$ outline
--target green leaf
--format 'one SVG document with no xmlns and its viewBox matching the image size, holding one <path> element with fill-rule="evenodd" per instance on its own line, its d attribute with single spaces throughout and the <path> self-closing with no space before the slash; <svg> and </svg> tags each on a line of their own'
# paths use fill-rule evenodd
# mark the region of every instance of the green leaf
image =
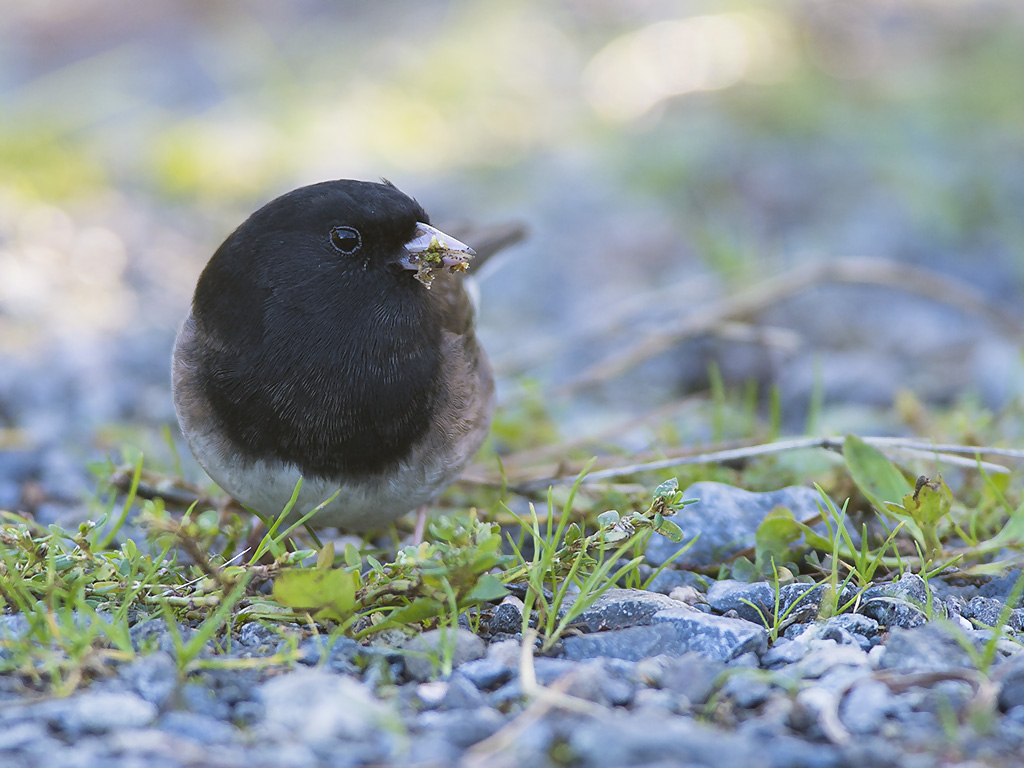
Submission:
<svg viewBox="0 0 1024 768">
<path fill-rule="evenodd" d="M 904 496 L 902 507 L 916 522 L 923 526 L 935 524 L 948 514 L 952 506 L 953 496 L 951 491 L 941 478 L 933 482 L 923 482 L 916 491 Z"/>
<path fill-rule="evenodd" d="M 620 514 L 615 510 L 608 510 L 598 516 L 597 520 L 598 526 L 605 527 L 618 522 L 620 518 Z"/>
<path fill-rule="evenodd" d="M 678 478 L 673 477 L 660 484 L 654 491 L 653 498 L 672 497 L 679 489 Z"/>
<path fill-rule="evenodd" d="M 834 543 L 826 537 L 819 534 L 809 526 L 797 520 L 796 522 L 797 527 L 802 531 L 805 541 L 810 548 L 827 552 L 831 552 Z"/>
<path fill-rule="evenodd" d="M 484 574 L 479 579 L 476 585 L 471 591 L 467 597 L 469 601 L 490 602 L 501 598 L 508 594 L 508 591 L 497 576 L 492 574 Z"/>
<path fill-rule="evenodd" d="M 749 583 L 760 580 L 764 577 L 759 569 L 746 557 L 740 556 L 733 561 L 730 569 L 732 578 Z"/>
<path fill-rule="evenodd" d="M 564 537 L 564 545 L 570 545 L 578 541 L 582 538 L 582 531 L 578 523 L 572 523 L 566 530 Z"/>
<path fill-rule="evenodd" d="M 279 603 L 291 608 L 315 612 L 326 611 L 328 615 L 340 620 L 347 619 L 355 610 L 356 575 L 344 569 L 324 570 L 304 568 L 295 568 L 282 571 L 275 581 L 273 589 L 273 597 Z"/>
<path fill-rule="evenodd" d="M 319 570 L 328 570 L 333 566 L 335 557 L 335 546 L 333 541 L 322 546 L 319 553 L 318 552 L 316 567 Z"/>
<path fill-rule="evenodd" d="M 350 542 L 347 542 L 344 548 L 343 554 L 346 566 L 353 569 L 358 569 L 361 565 L 361 557 L 358 548 Z"/>
<path fill-rule="evenodd" d="M 986 542 L 986 547 L 997 548 L 1007 546 L 1018 546 L 1024 542 L 1024 509 L 1018 509 L 1012 513 L 1003 527 L 1000 532 Z"/>
<path fill-rule="evenodd" d="M 438 615 L 445 610 L 445 606 L 440 602 L 434 599 L 421 596 L 408 605 L 398 608 L 387 616 L 385 623 L 389 625 L 406 625 L 420 622 Z"/>
<path fill-rule="evenodd" d="M 604 534 L 605 541 L 609 543 L 613 543 L 621 541 L 628 538 L 632 535 L 632 531 L 623 528 L 617 525 L 615 525 Z"/>
<path fill-rule="evenodd" d="M 767 573 L 773 560 L 777 564 L 794 560 L 792 544 L 801 538 L 802 532 L 791 510 L 785 507 L 780 506 L 772 509 L 757 527 L 755 534 L 755 562 L 762 573 Z"/>
<path fill-rule="evenodd" d="M 880 511 L 886 510 L 885 502 L 895 502 L 914 490 L 912 486 L 896 466 L 879 450 L 853 435 L 848 435 L 844 442 L 843 455 L 852 478 L 865 497 Z"/>
<path fill-rule="evenodd" d="M 665 536 L 673 542 L 677 543 L 683 541 L 685 535 L 682 529 L 674 521 L 663 519 L 660 525 L 655 529 L 658 534 Z"/>
</svg>

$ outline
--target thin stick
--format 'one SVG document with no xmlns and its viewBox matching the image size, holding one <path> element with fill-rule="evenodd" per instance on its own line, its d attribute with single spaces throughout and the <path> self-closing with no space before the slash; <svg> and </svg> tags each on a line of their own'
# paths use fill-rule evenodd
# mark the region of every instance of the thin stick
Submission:
<svg viewBox="0 0 1024 768">
<path fill-rule="evenodd" d="M 589 473 L 583 481 L 589 483 L 636 473 L 686 465 L 729 462 L 800 449 L 818 448 L 842 453 L 844 441 L 843 437 L 809 437 L 791 439 L 688 456 L 661 459 L 602 469 Z M 990 454 L 1024 459 L 1024 451 L 1014 451 L 976 446 L 942 446 L 943 451 L 924 442 L 886 437 L 863 437 L 863 441 L 873 445 L 889 455 L 902 454 L 911 458 L 933 459 L 949 465 L 965 467 L 980 467 L 991 473 L 1007 474 L 1011 470 L 1001 465 L 951 454 Z M 551 485 L 576 479 L 577 474 L 570 472 L 508 484 L 519 493 L 529 493 Z"/>
<path fill-rule="evenodd" d="M 1010 338 L 1020 338 L 1020 318 L 995 306 L 981 291 L 966 283 L 926 269 L 882 259 L 864 258 L 847 258 L 801 266 L 701 308 L 697 312 L 681 318 L 677 323 L 648 334 L 645 339 L 624 352 L 610 355 L 558 390 L 561 394 L 612 378 L 684 340 L 708 334 L 723 323 L 747 318 L 819 285 L 831 283 L 881 286 L 923 296 L 985 318 Z"/>
</svg>

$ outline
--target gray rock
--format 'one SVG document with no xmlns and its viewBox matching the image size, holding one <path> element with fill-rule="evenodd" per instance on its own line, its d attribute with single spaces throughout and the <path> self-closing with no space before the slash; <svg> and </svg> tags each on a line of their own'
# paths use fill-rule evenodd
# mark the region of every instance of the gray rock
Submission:
<svg viewBox="0 0 1024 768">
<path fill-rule="evenodd" d="M 674 627 L 663 623 L 656 626 L 640 626 L 583 635 L 566 637 L 562 642 L 563 651 L 567 659 L 578 660 L 605 657 L 636 661 L 647 657 L 665 654 L 678 655 L 690 649 L 679 642 L 679 634 Z"/>
<path fill-rule="evenodd" d="M 859 634 L 867 638 L 876 637 L 880 631 L 879 623 L 870 617 L 857 613 L 845 613 L 829 617 L 824 623 L 824 627 L 836 627 L 854 634 Z"/>
<path fill-rule="evenodd" d="M 762 756 L 752 742 L 684 718 L 674 717 L 667 713 L 662 719 L 650 713 L 642 717 L 616 716 L 610 713 L 606 717 L 592 718 L 574 723 L 567 735 L 567 745 L 572 764 L 587 768 L 618 768 L 622 766 L 655 764 L 659 761 L 678 762 L 682 757 L 691 765 L 730 766 L 764 765 Z"/>
<path fill-rule="evenodd" d="M 262 646 L 270 648 L 274 648 L 281 642 L 282 636 L 280 628 L 267 625 L 257 621 L 251 621 L 244 624 L 238 634 L 238 642 L 249 648 L 257 648 Z"/>
<path fill-rule="evenodd" d="M 723 663 L 712 661 L 697 653 L 690 652 L 681 656 L 666 658 L 655 683 L 660 688 L 685 697 L 693 707 L 705 703 L 714 690 L 726 668 Z"/>
<path fill-rule="evenodd" d="M 435 680 L 422 683 L 411 683 L 401 687 L 407 701 L 411 689 L 414 695 L 412 703 L 421 710 L 437 708 L 447 692 L 449 686 L 447 681 Z"/>
<path fill-rule="evenodd" d="M 364 647 L 357 657 L 357 662 L 362 671 L 363 682 L 374 690 L 383 685 L 395 685 L 405 673 L 405 659 L 401 652 L 387 647 Z M 339 674 L 348 674 L 346 671 Z"/>
<path fill-rule="evenodd" d="M 780 638 L 791 639 L 796 639 L 802 636 L 810 629 L 816 628 L 818 625 L 805 622 L 796 622 L 785 625 L 780 634 Z"/>
<path fill-rule="evenodd" d="M 514 668 L 507 666 L 496 660 L 488 658 L 484 658 L 467 662 L 459 667 L 460 674 L 473 683 L 478 689 L 489 690 L 508 681 L 514 674 Z"/>
<path fill-rule="evenodd" d="M 633 700 L 637 687 L 630 674 L 632 665 L 627 663 L 628 671 L 618 666 L 621 662 L 604 659 L 596 659 L 573 665 L 562 677 L 560 684 L 569 695 L 605 706 L 624 706 Z"/>
<path fill-rule="evenodd" d="M 663 717 L 666 713 L 685 714 L 692 712 L 693 708 L 691 703 L 685 696 L 666 690 L 646 688 L 640 688 L 635 695 L 631 707 L 631 712 L 641 716 Z"/>
<path fill-rule="evenodd" d="M 715 565 L 731 555 L 754 546 L 756 528 L 774 507 L 783 506 L 791 510 L 798 521 L 811 522 L 819 515 L 820 494 L 810 487 L 793 486 L 766 493 L 754 493 L 717 482 L 698 482 L 685 489 L 684 498 L 699 498 L 701 502 L 685 506 L 672 520 L 683 529 L 687 541 L 699 536 L 692 546 L 672 563 L 679 569 Z M 647 561 L 653 565 L 660 565 L 679 550 L 680 545 L 662 536 L 652 536 L 646 552 Z"/>
<path fill-rule="evenodd" d="M 646 588 L 650 591 L 668 595 L 675 589 L 679 587 L 691 587 L 701 592 L 705 592 L 714 581 L 703 575 L 690 571 L 666 568 L 657 574 L 650 582 Z"/>
<path fill-rule="evenodd" d="M 632 765 L 655 766 L 663 765 L 724 766 L 790 766 L 829 765 L 824 762 L 810 763 L 812 751 L 821 754 L 832 752 L 817 745 L 803 745 L 795 739 L 784 739 L 772 744 L 770 750 L 753 739 L 667 714 L 659 718 L 648 709 L 643 716 L 614 715 L 573 723 L 566 734 L 566 745 L 572 764 L 588 768 L 608 768 Z"/>
<path fill-rule="evenodd" d="M 0 729 L 0 755 L 10 750 L 17 750 L 48 739 L 47 725 L 44 721 L 36 720 L 31 720 L 24 722 L 20 722 Z"/>
<path fill-rule="evenodd" d="M 762 705 L 771 697 L 773 689 L 772 685 L 762 677 L 748 672 L 742 672 L 728 676 L 721 688 L 721 694 L 727 697 L 737 706 L 743 709 L 751 710 Z"/>
<path fill-rule="evenodd" d="M 22 495 L 21 484 L 17 481 L 0 476 L 0 510 L 10 511 L 17 508 Z"/>
<path fill-rule="evenodd" d="M 1019 569 L 1013 569 L 1009 573 L 1002 577 L 993 579 L 979 588 L 978 593 L 980 596 L 1000 600 L 1005 604 L 1017 583 L 1022 577 L 1022 571 Z M 1024 608 L 1024 594 L 1022 594 L 1014 608 Z"/>
<path fill-rule="evenodd" d="M 900 672 L 943 672 L 958 669 L 973 668 L 972 658 L 956 638 L 944 627 L 938 624 L 929 624 L 911 629 L 894 628 L 891 632 L 880 658 L 879 667 Z"/>
<path fill-rule="evenodd" d="M 119 676 L 129 688 L 145 700 L 153 704 L 158 708 L 163 708 L 179 685 L 179 673 L 177 665 L 169 654 L 159 651 L 139 658 L 120 669 Z"/>
<path fill-rule="evenodd" d="M 435 676 L 438 672 L 440 661 L 444 656 L 450 654 L 453 669 L 469 661 L 483 657 L 486 649 L 484 641 L 469 630 L 459 628 L 453 631 L 447 628 L 425 632 L 410 639 L 404 643 L 406 673 L 414 680 L 425 681 Z"/>
<path fill-rule="evenodd" d="M 129 635 L 134 649 L 138 652 L 146 653 L 158 650 L 175 657 L 177 656 L 177 649 L 166 622 L 162 619 L 151 619 L 137 623 L 130 628 Z M 189 626 L 179 623 L 177 627 L 182 643 L 188 643 L 196 631 Z"/>
<path fill-rule="evenodd" d="M 753 669 L 757 669 L 761 667 L 760 656 L 756 653 L 752 651 L 747 651 L 727 661 L 726 666 L 731 669 L 742 668 Z"/>
<path fill-rule="evenodd" d="M 174 736 L 207 745 L 231 745 L 240 742 L 240 734 L 237 728 L 223 721 L 184 711 L 171 711 L 163 715 L 156 724 L 159 729 Z"/>
<path fill-rule="evenodd" d="M 772 626 L 776 623 L 784 624 L 816 617 L 824 592 L 824 586 L 804 584 L 787 584 L 777 590 L 770 584 L 764 581 L 750 584 L 733 580 L 721 580 L 711 585 L 706 597 L 713 612 L 720 614 L 733 612 L 741 618 L 767 626 Z"/>
<path fill-rule="evenodd" d="M 459 666 L 459 672 L 481 689 L 490 690 L 509 681 L 517 672 L 521 651 L 519 643 L 510 640 L 491 643 L 488 647 L 484 658 L 469 661 Z"/>
<path fill-rule="evenodd" d="M 834 693 L 818 686 L 809 686 L 799 690 L 794 698 L 786 720 L 789 727 L 814 741 L 824 741 L 827 737 L 827 732 L 824 723 L 834 710 L 837 703 Z"/>
<path fill-rule="evenodd" d="M 694 651 L 711 659 L 727 661 L 750 651 L 761 656 L 767 649 L 767 631 L 759 625 L 739 619 L 733 619 L 705 614 L 686 608 L 675 608 L 659 612 L 653 619 L 655 625 L 669 624 L 676 631 L 678 646 L 685 646 L 682 652 Z"/>
<path fill-rule="evenodd" d="M 436 731 L 448 742 L 461 749 L 465 749 L 493 735 L 505 722 L 505 717 L 496 710 L 488 707 L 480 707 L 466 711 L 429 711 L 420 714 L 416 721 L 417 727 L 424 731 Z"/>
<path fill-rule="evenodd" d="M 909 694 L 912 699 L 915 712 L 927 712 L 932 714 L 939 720 L 951 712 L 958 713 L 966 712 L 975 695 L 975 690 L 968 681 L 951 679 L 938 681 L 927 687 L 923 687 Z"/>
<path fill-rule="evenodd" d="M 202 681 L 190 680 L 180 687 L 178 694 L 178 703 L 180 707 L 197 715 L 220 720 L 228 720 L 231 715 L 231 709 L 229 703 L 219 696 L 216 691 Z"/>
<path fill-rule="evenodd" d="M 332 671 L 348 674 L 355 674 L 357 666 L 354 660 L 366 650 L 356 641 L 349 638 L 336 636 L 332 637 L 317 636 L 304 639 L 298 647 L 299 661 L 304 664 L 324 666 Z"/>
<path fill-rule="evenodd" d="M 588 607 L 572 622 L 572 626 L 587 632 L 621 628 L 649 624 L 653 616 L 660 610 L 679 608 L 679 602 L 658 593 L 634 589 L 609 589 Z M 564 615 L 573 603 L 567 601 L 559 615 Z"/>
<path fill-rule="evenodd" d="M 415 765 L 436 766 L 453 766 L 457 764 L 462 751 L 448 740 L 443 733 L 430 729 L 424 729 L 420 735 L 410 739 L 407 750 L 407 756 L 414 756 Z"/>
<path fill-rule="evenodd" d="M 28 619 L 22 613 L 0 615 L 0 640 L 18 640 L 24 637 L 28 633 L 30 626 Z"/>
<path fill-rule="evenodd" d="M 538 657 L 533 660 L 534 671 L 536 680 L 541 686 L 550 686 L 571 674 L 578 668 L 578 664 L 566 658 L 560 658 Z M 502 708 L 511 703 L 520 701 L 524 695 L 520 681 L 517 677 L 511 680 L 492 693 L 487 699 L 492 706 Z"/>
<path fill-rule="evenodd" d="M 507 599 L 496 606 L 488 624 L 489 631 L 493 634 L 517 634 L 523 630 L 523 619 L 521 608 L 516 604 Z"/>
<path fill-rule="evenodd" d="M 299 742 L 333 742 L 337 739 L 359 740 L 369 738 L 378 729 L 398 726 L 398 720 L 392 708 L 376 699 L 366 686 L 349 677 L 318 669 L 300 669 L 269 680 L 259 687 L 258 694 L 265 708 L 265 715 L 260 727 L 261 731 Z"/>
<path fill-rule="evenodd" d="M 998 699 L 1000 708 L 1005 711 L 1020 707 L 1020 713 L 1024 716 L 1024 649 L 1004 661 L 997 669 L 993 676 L 998 685 Z"/>
<path fill-rule="evenodd" d="M 236 703 L 232 709 L 232 721 L 240 727 L 251 727 L 260 721 L 265 717 L 265 709 L 261 701 L 246 701 Z"/>
<path fill-rule="evenodd" d="M 1001 619 L 1005 606 L 1005 600 L 981 596 L 979 595 L 968 601 L 961 609 L 961 615 L 972 622 L 974 626 L 981 628 L 993 628 L 997 626 L 1002 626 Z M 1015 632 L 1024 631 L 1024 609 L 1018 608 L 1010 610 L 1004 624 Z"/>
<path fill-rule="evenodd" d="M 761 660 L 763 666 L 767 669 L 775 669 L 798 662 L 806 656 L 810 650 L 809 643 L 800 639 L 780 639 L 764 655 Z"/>
<path fill-rule="evenodd" d="M 611 675 L 606 675 L 599 680 L 602 701 L 610 706 L 629 706 L 634 700 L 638 687 L 635 682 L 622 677 Z"/>
<path fill-rule="evenodd" d="M 555 683 L 559 679 L 573 670 L 577 665 L 565 658 L 558 658 L 540 657 L 533 660 L 534 673 L 538 683 L 543 686 L 549 686 Z"/>
<path fill-rule="evenodd" d="M 319 768 L 322 762 L 310 744 L 270 742 L 260 744 L 257 752 L 260 762 L 264 765 L 285 768 Z M 347 748 L 338 763 L 339 768 L 352 768 L 359 764 L 349 752 L 352 747 Z"/>
<path fill-rule="evenodd" d="M 157 716 L 157 706 L 132 693 L 100 692 L 86 692 L 57 702 L 50 702 L 51 706 L 46 709 L 47 719 L 60 730 L 73 737 L 83 734 L 101 734 L 123 728 L 137 728 L 150 724 Z"/>
<path fill-rule="evenodd" d="M 797 662 L 789 666 L 784 673 L 787 677 L 816 680 L 824 677 L 838 668 L 854 668 L 860 672 L 851 676 L 855 679 L 871 672 L 871 664 L 868 654 L 855 645 L 839 645 L 831 640 L 812 639 L 809 645 L 809 652 Z"/>
<path fill-rule="evenodd" d="M 916 574 L 906 572 L 895 582 L 869 587 L 863 594 L 860 612 L 887 628 L 898 627 L 907 629 L 923 625 L 928 620 L 928 589 L 923 579 Z M 932 608 L 944 612 L 941 603 L 933 602 Z"/>
<path fill-rule="evenodd" d="M 483 696 L 474 684 L 460 673 L 455 673 L 446 683 L 445 694 L 441 699 L 437 708 L 441 710 L 463 710 L 474 709 L 484 705 L 485 701 Z"/>
<path fill-rule="evenodd" d="M 749 651 L 763 653 L 767 645 L 767 634 L 764 628 L 743 620 L 712 616 L 683 607 L 661 610 L 653 616 L 651 625 L 569 637 L 562 641 L 565 656 L 570 659 L 584 659 L 605 657 L 635 661 L 663 654 L 678 656 L 690 651 L 695 651 L 708 658 L 725 661 Z"/>
</svg>

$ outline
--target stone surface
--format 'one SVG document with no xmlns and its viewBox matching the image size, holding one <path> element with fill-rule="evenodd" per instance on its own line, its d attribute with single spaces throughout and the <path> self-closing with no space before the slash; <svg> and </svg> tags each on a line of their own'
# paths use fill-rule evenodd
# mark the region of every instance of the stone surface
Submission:
<svg viewBox="0 0 1024 768">
<path fill-rule="evenodd" d="M 767 493 L 756 493 L 715 482 L 697 482 L 683 492 L 684 499 L 700 498 L 699 502 L 685 507 L 672 519 L 684 532 L 686 541 L 699 537 L 687 551 L 673 561 L 673 566 L 680 569 L 713 565 L 740 551 L 754 546 L 756 528 L 774 507 L 783 506 L 791 510 L 798 521 L 813 522 L 819 515 L 820 494 L 812 487 L 794 486 Z M 652 536 L 646 552 L 647 561 L 653 565 L 660 565 L 681 547 L 664 537 Z"/>
<path fill-rule="evenodd" d="M 386 703 L 377 700 L 366 686 L 347 676 L 316 669 L 300 669 L 269 680 L 258 689 L 258 695 L 265 709 L 265 715 L 260 729 L 300 742 L 332 742 L 336 739 L 359 740 L 369 738 L 377 729 L 398 726 L 397 716 Z"/>
<path fill-rule="evenodd" d="M 521 632 L 523 628 L 523 620 L 521 606 L 509 600 L 505 600 L 496 606 L 488 624 L 489 631 L 493 634 L 515 634 Z"/>
<path fill-rule="evenodd" d="M 824 591 L 824 587 L 804 584 L 788 584 L 777 589 L 767 582 L 748 583 L 731 580 L 720 580 L 710 587 L 707 594 L 707 600 L 713 612 L 720 614 L 733 613 L 743 619 L 767 626 L 782 624 L 816 616 Z"/>
<path fill-rule="evenodd" d="M 1024 649 L 1021 649 L 1008 658 L 998 667 L 993 676 L 998 686 L 998 699 L 1000 708 L 1005 711 L 1020 707 L 1022 715 L 1024 715 Z"/>
<path fill-rule="evenodd" d="M 445 628 L 428 631 L 410 638 L 404 645 L 406 671 L 412 679 L 424 681 L 436 676 L 440 668 L 441 659 L 450 654 L 452 667 L 456 668 L 469 661 L 483 657 L 486 650 L 485 642 L 467 629 L 459 628 L 453 631 Z"/>
<path fill-rule="evenodd" d="M 150 724 L 157 716 L 157 706 L 131 693 L 86 692 L 52 704 L 47 710 L 48 718 L 53 725 L 73 739 L 85 734 L 99 734 L 123 728 L 136 728 Z"/>
<path fill-rule="evenodd" d="M 720 680 L 726 668 L 723 663 L 708 660 L 706 657 L 694 652 L 688 652 L 681 656 L 666 658 L 655 681 L 659 688 L 684 696 L 691 705 L 696 706 L 706 702 Z"/>
<path fill-rule="evenodd" d="M 979 588 L 978 594 L 983 597 L 996 599 L 1005 602 L 1009 597 L 1014 588 L 1022 577 L 1022 571 L 1019 569 L 1013 569 L 1004 576 L 994 578 Z M 1024 608 L 1024 594 L 1022 594 L 1014 608 Z"/>
<path fill-rule="evenodd" d="M 876 620 L 858 613 L 845 613 L 829 617 L 822 625 L 826 628 L 835 627 L 853 634 L 858 634 L 866 638 L 876 637 L 880 630 L 879 624 Z"/>
<path fill-rule="evenodd" d="M 1024 609 L 1017 608 L 1010 611 L 1004 620 L 1002 616 L 1005 608 L 1005 600 L 978 595 L 969 600 L 961 609 L 961 615 L 978 628 L 991 628 L 1004 625 L 1016 632 L 1024 631 Z"/>
<path fill-rule="evenodd" d="M 767 632 L 763 627 L 747 621 L 709 615 L 686 608 L 675 608 L 662 611 L 654 616 L 653 621 L 656 625 L 669 625 L 676 631 L 678 644 L 686 651 L 694 651 L 711 659 L 726 661 L 750 652 L 761 655 L 767 650 Z"/>
<path fill-rule="evenodd" d="M 877 621 L 881 626 L 889 628 L 896 627 L 907 629 L 923 625 L 927 621 L 929 608 L 929 598 L 926 584 L 920 576 L 907 571 L 895 582 L 873 586 L 864 591 L 860 611 L 864 615 Z M 939 611 L 940 615 L 944 612 L 940 603 L 932 601 L 931 609 Z"/>
<path fill-rule="evenodd" d="M 586 632 L 592 632 L 649 624 L 653 616 L 660 610 L 679 608 L 679 603 L 671 598 L 652 592 L 634 589 L 609 589 L 576 617 L 572 622 L 572 626 Z M 563 607 L 561 614 L 565 613 L 573 603 L 569 602 Z"/>
<path fill-rule="evenodd" d="M 733 765 L 737 766 L 763 764 L 759 759 L 758 751 L 751 741 L 733 736 L 728 738 L 721 731 L 686 720 L 666 717 L 658 718 L 648 717 L 608 716 L 600 719 L 590 719 L 575 724 L 568 736 L 568 747 L 574 764 L 591 768 L 654 764 L 658 761 L 677 761 L 682 757 L 693 765 Z"/>
<path fill-rule="evenodd" d="M 685 644 L 680 642 L 678 632 L 671 626 L 661 624 L 657 626 L 642 626 L 569 637 L 565 638 L 562 643 L 566 659 L 576 660 L 606 657 L 636 661 L 644 658 L 663 654 L 678 655 L 689 649 Z"/>
<path fill-rule="evenodd" d="M 911 629 L 893 628 L 880 658 L 879 664 L 880 668 L 904 673 L 915 672 L 944 672 L 952 670 L 973 668 L 973 663 L 971 657 L 951 631 L 939 625 L 931 624 Z"/>
<path fill-rule="evenodd" d="M 174 660 L 169 654 L 159 651 L 138 659 L 120 670 L 120 676 L 128 686 L 132 690 L 145 700 L 160 708 L 164 707 L 177 689 L 179 682 L 179 670 Z"/>
</svg>

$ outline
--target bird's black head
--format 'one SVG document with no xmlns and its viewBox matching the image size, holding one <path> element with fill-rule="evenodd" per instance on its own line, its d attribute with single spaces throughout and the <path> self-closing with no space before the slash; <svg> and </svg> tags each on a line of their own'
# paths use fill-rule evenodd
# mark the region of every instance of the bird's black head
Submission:
<svg viewBox="0 0 1024 768">
<path fill-rule="evenodd" d="M 259 283 L 271 286 L 278 292 L 295 288 L 304 294 L 305 284 L 357 280 L 356 273 L 370 271 L 378 281 L 390 274 L 395 278 L 404 277 L 399 261 L 404 254 L 403 245 L 415 237 L 418 223 L 429 224 L 429 217 L 417 202 L 391 185 L 340 179 L 302 187 L 277 198 L 256 211 L 224 243 L 211 263 L 228 262 L 218 266 L 235 272 L 245 270 Z"/>
<path fill-rule="evenodd" d="M 201 275 L 192 304 L 197 331 L 207 342 L 201 369 L 213 407 L 231 437 L 253 458 L 273 457 L 298 464 L 307 473 L 335 476 L 341 471 L 383 471 L 425 431 L 440 385 L 441 306 L 410 269 L 408 244 L 420 241 L 429 219 L 420 205 L 390 184 L 343 180 L 310 185 L 287 193 L 256 211 L 220 246 Z"/>
</svg>

